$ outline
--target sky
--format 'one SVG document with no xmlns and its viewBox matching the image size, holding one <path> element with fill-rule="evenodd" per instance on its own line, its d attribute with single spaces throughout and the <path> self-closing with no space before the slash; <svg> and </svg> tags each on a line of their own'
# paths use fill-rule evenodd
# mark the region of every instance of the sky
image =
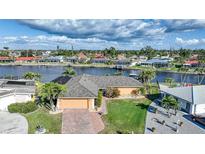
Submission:
<svg viewBox="0 0 205 154">
<path fill-rule="evenodd" d="M 199 49 L 205 49 L 205 20 L 173 20 L 145 19 L 147 20 L 139 19 L 134 20 L 132 19 L 115 19 L 111 20 L 101 19 L 96 20 L 92 19 L 73 20 L 67 19 L 46 19 L 48 20 L 40 19 L 33 19 L 31 20 L 0 20 L 0 49 L 6 46 L 12 49 L 39 49 L 50 50 L 54 49 L 58 46 L 63 49 L 72 49 L 72 45 L 74 49 L 88 49 L 92 50 L 109 48 L 111 46 L 121 50 L 137 50 L 146 46 L 150 46 L 156 49 L 176 49 L 180 48 Z"/>
</svg>

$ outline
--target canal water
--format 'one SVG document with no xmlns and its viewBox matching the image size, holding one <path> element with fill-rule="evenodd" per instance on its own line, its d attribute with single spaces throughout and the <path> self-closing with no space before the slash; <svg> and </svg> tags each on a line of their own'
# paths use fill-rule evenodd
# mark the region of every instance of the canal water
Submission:
<svg viewBox="0 0 205 154">
<path fill-rule="evenodd" d="M 5 76 L 10 76 L 8 75 L 17 76 L 22 76 L 25 72 L 29 72 L 29 71 L 33 72 L 37 72 L 41 74 L 42 76 L 42 82 L 48 82 L 54 79 L 62 74 L 66 67 L 60 66 L 0 66 L 0 77 Z M 155 82 L 158 80 L 159 82 L 163 82 L 165 78 L 170 77 L 174 79 L 175 79 L 176 82 L 181 82 L 182 78 L 184 81 L 185 82 L 195 84 L 199 83 L 198 82 L 198 75 L 194 74 L 183 74 L 179 73 L 163 72 L 157 72 L 156 75 L 155 79 L 152 81 Z M 118 72 L 118 70 L 111 68 L 107 68 L 81 67 L 74 67 L 74 69 L 77 73 L 79 75 L 83 74 L 100 75 L 112 75 Z M 138 74 L 141 72 L 138 70 L 123 70 L 122 73 L 123 75 L 128 76 L 130 75 L 128 74 Z M 201 74 L 200 79 L 204 77 Z M 201 83 L 204 84 L 205 84 L 205 80 Z"/>
</svg>

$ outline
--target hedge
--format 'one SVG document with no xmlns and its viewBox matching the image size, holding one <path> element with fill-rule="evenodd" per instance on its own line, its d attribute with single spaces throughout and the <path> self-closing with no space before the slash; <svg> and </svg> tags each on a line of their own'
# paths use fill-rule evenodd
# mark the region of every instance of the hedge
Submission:
<svg viewBox="0 0 205 154">
<path fill-rule="evenodd" d="M 24 114 L 35 111 L 38 107 L 39 106 L 35 105 L 37 104 L 31 101 L 29 101 L 25 103 L 20 103 L 10 104 L 8 107 L 8 111 L 12 113 L 26 113 Z"/>
<path fill-rule="evenodd" d="M 96 102 L 96 106 L 99 107 L 101 106 L 102 102 L 102 94 L 103 96 L 102 90 L 99 90 L 98 93 L 98 97 Z"/>
</svg>

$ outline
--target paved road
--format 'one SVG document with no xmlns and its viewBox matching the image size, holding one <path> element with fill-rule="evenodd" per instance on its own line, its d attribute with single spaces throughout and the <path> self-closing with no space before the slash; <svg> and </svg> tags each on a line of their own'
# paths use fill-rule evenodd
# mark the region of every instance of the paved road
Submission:
<svg viewBox="0 0 205 154">
<path fill-rule="evenodd" d="M 155 126 L 156 130 L 154 133 L 159 134 L 205 134 L 205 126 L 203 126 L 191 120 L 190 116 L 183 112 L 179 111 L 178 112 L 176 116 L 174 115 L 173 115 L 169 118 L 168 119 L 166 111 L 164 108 L 160 107 L 153 102 L 150 106 L 147 112 L 146 123 L 145 129 L 145 133 L 148 134 L 152 133 L 151 128 Z M 152 111 L 152 107 L 156 107 L 158 109 L 159 113 L 153 113 Z M 181 127 L 177 125 L 178 120 L 183 122 L 183 124 Z M 160 122 L 162 122 L 164 119 L 165 123 L 163 126 Z M 178 128 L 178 132 L 175 131 L 176 128 Z M 157 123 L 156 119 L 160 120 Z"/>
<path fill-rule="evenodd" d="M 94 112 L 90 112 L 86 109 L 68 109 L 63 111 L 62 122 L 62 134 L 95 134 L 99 132 L 104 129 L 104 124 L 101 118 L 98 114 Z"/>
<path fill-rule="evenodd" d="M 4 112 L 0 111 L 0 134 L 27 134 L 28 132 L 28 123 L 25 117 L 21 116 L 20 114 L 14 113 Z"/>
</svg>

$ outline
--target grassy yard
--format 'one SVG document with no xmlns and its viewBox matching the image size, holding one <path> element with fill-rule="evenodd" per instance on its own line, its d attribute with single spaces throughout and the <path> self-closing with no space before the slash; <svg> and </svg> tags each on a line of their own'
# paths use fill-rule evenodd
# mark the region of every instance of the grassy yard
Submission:
<svg viewBox="0 0 205 154">
<path fill-rule="evenodd" d="M 113 100 L 107 103 L 108 114 L 102 117 L 105 124 L 105 128 L 101 133 L 109 134 L 122 133 L 132 133 L 132 131 L 135 133 L 144 133 L 145 121 L 147 109 L 151 101 L 147 99 L 134 100 L 129 99 L 125 99 L 121 100 Z"/>
<path fill-rule="evenodd" d="M 36 126 L 39 125 L 43 126 L 47 131 L 47 133 L 52 134 L 57 134 L 61 133 L 62 114 L 61 113 L 57 114 L 49 114 L 49 112 L 44 108 L 39 108 L 39 109 L 33 112 L 26 114 L 22 114 L 27 118 L 29 126 L 29 132 L 27 132 L 31 134 L 35 133 L 36 129 Z"/>
</svg>

